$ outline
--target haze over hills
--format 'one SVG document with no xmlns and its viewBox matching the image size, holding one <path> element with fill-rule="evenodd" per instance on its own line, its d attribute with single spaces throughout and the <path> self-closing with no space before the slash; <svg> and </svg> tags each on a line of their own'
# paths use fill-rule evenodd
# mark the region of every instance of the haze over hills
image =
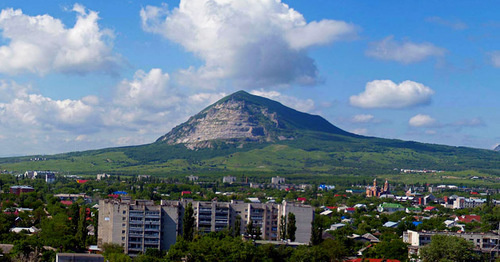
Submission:
<svg viewBox="0 0 500 262">
<path fill-rule="evenodd" d="M 100 172 L 138 174 L 210 173 L 247 172 L 259 174 L 374 174 L 392 171 L 397 168 L 452 170 L 481 170 L 494 175 L 500 175 L 500 154 L 491 150 L 487 150 L 420 143 L 416 142 L 360 136 L 345 131 L 333 125 L 321 117 L 297 111 L 272 100 L 239 91 L 220 100 L 176 127 L 153 143 L 144 145 L 76 152 L 43 157 L 44 161 L 29 161 L 34 157 L 17 157 L 0 159 L 0 169 L 20 171 L 27 170 L 51 170 L 70 173 L 93 174 Z"/>
</svg>

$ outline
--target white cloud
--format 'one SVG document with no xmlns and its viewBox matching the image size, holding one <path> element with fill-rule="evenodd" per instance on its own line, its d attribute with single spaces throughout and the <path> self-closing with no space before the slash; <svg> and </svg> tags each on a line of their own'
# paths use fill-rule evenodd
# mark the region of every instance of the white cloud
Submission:
<svg viewBox="0 0 500 262">
<path fill-rule="evenodd" d="M 435 119 L 428 115 L 421 114 L 417 114 L 409 120 L 409 125 L 415 127 L 432 127 L 436 125 L 437 123 L 437 121 Z"/>
<path fill-rule="evenodd" d="M 397 84 L 390 80 L 374 80 L 366 84 L 365 92 L 350 97 L 350 104 L 357 107 L 368 108 L 403 108 L 416 106 L 430 103 L 431 97 L 434 93 L 432 89 L 420 83 L 408 80 L 401 83 Z"/>
<path fill-rule="evenodd" d="M 415 43 L 408 41 L 402 42 L 398 42 L 393 40 L 393 36 L 389 36 L 379 42 L 374 42 L 370 44 L 370 46 L 366 52 L 366 55 L 377 59 L 394 61 L 406 64 L 414 63 L 422 61 L 430 57 L 436 57 L 445 56 L 446 50 L 442 48 L 436 46 L 430 43 Z"/>
<path fill-rule="evenodd" d="M 98 117 L 98 113 L 94 106 L 87 103 L 82 100 L 54 100 L 35 93 L 28 87 L 24 87 L 15 83 L 7 84 L 3 81 L 1 91 L 11 91 L 12 96 L 5 100 L 0 101 L 0 123 L 13 129 L 34 128 L 48 130 L 87 130 L 96 128 L 99 124 Z"/>
<path fill-rule="evenodd" d="M 366 123 L 370 122 L 374 120 L 374 116 L 369 114 L 361 114 L 353 116 L 352 121 L 354 123 Z"/>
<path fill-rule="evenodd" d="M 220 80 L 236 80 L 240 86 L 280 86 L 294 83 L 305 84 L 315 84 L 318 80 L 318 71 L 313 59 L 307 55 L 307 49 L 313 46 L 329 44 L 335 41 L 354 38 L 357 30 L 356 26 L 342 21 L 328 20 L 315 21 L 308 23 L 301 14 L 279 0 L 246 0 L 238 1 L 216 0 L 181 0 L 179 6 L 170 11 L 165 3 L 161 7 L 147 6 L 141 10 L 142 26 L 145 31 L 161 35 L 174 42 L 178 43 L 204 61 L 204 65 L 199 68 L 190 68 L 181 72 L 182 81 L 202 87 L 212 85 Z"/>
<path fill-rule="evenodd" d="M 279 92 L 275 91 L 267 91 L 260 89 L 262 90 L 254 90 L 250 91 L 251 94 L 268 98 L 274 100 L 278 101 L 287 106 L 303 112 L 313 112 L 316 108 L 314 101 L 311 99 L 301 99 L 291 96 L 285 95 Z"/>
<path fill-rule="evenodd" d="M 434 16 L 435 17 L 430 17 L 426 18 L 426 21 L 432 23 L 443 26 L 451 28 L 455 30 L 464 30 L 468 28 L 467 24 L 461 21 L 457 20 L 448 20 L 440 17 Z"/>
<path fill-rule="evenodd" d="M 97 22 L 99 18 L 98 13 L 87 9 L 81 5 L 75 4 L 73 10 L 77 15 L 77 20 L 73 28 L 66 28 L 62 21 L 49 15 L 30 16 L 23 14 L 22 10 L 9 8 L 0 11 L 0 29 L 2 38 L 8 39 L 8 44 L 0 46 L 0 73 L 15 74 L 28 72 L 43 75 L 53 71 L 68 73 L 76 73 L 80 74 L 97 71 L 113 72 L 116 67 L 118 58 L 112 52 L 112 42 L 113 34 L 108 30 L 100 28 Z"/>
<path fill-rule="evenodd" d="M 353 133 L 359 135 L 368 135 L 369 132 L 368 129 L 364 128 L 360 128 L 356 129 L 350 131 Z"/>
<path fill-rule="evenodd" d="M 114 100 L 107 101 L 95 96 L 87 96 L 80 99 L 73 99 L 58 100 L 43 96 L 31 87 L 18 84 L 14 82 L 0 81 L 0 132 L 7 144 L 11 144 L 24 154 L 53 153 L 120 145 L 135 144 L 141 144 L 151 142 L 208 105 L 223 97 L 225 93 L 190 93 L 190 90 L 179 90 L 171 86 L 168 74 L 163 73 L 161 69 L 152 69 L 148 72 L 138 70 L 132 79 L 124 79 L 115 87 L 117 95 Z M 9 151 L 5 151 L 8 147 L 2 147 L 0 151 L 0 155 L 7 155 Z"/>
<path fill-rule="evenodd" d="M 500 68 L 500 51 L 492 51 L 494 52 L 490 52 L 489 54 L 491 62 L 494 67 Z"/>
</svg>

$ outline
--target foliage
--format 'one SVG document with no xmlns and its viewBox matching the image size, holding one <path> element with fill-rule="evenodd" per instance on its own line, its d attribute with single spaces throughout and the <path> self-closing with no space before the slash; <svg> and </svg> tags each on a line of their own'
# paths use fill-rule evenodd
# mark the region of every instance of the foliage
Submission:
<svg viewBox="0 0 500 262">
<path fill-rule="evenodd" d="M 182 233 L 184 240 L 188 241 L 192 241 L 193 240 L 195 224 L 194 212 L 191 201 L 189 202 L 186 207 L 184 212 L 183 221 L 183 229 Z"/>
<path fill-rule="evenodd" d="M 389 241 L 382 241 L 366 251 L 363 257 L 370 258 L 378 258 L 393 259 L 397 259 L 401 261 L 408 261 L 408 244 L 404 243 L 401 239 L 394 239 Z"/>
<path fill-rule="evenodd" d="M 420 249 L 420 254 L 421 258 L 424 262 L 437 261 L 451 261 L 458 262 L 473 261 L 478 260 L 477 255 L 473 252 L 474 244 L 467 240 L 463 238 L 454 236 L 440 235 L 434 235 L 431 239 L 431 243 L 427 245 Z"/>
<path fill-rule="evenodd" d="M 296 222 L 295 214 L 293 213 L 288 213 L 288 219 L 286 227 L 286 238 L 293 242 L 294 240 L 295 242 L 295 234 L 297 229 Z"/>
</svg>

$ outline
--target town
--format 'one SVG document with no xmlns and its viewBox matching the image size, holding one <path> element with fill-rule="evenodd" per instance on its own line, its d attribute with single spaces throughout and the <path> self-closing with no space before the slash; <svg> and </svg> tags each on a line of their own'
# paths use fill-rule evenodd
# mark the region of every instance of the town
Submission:
<svg viewBox="0 0 500 262">
<path fill-rule="evenodd" d="M 500 189 L 493 188 L 446 185 L 396 185 L 387 180 L 380 181 L 375 178 L 369 185 L 297 184 L 285 177 L 275 176 L 266 181 L 252 182 L 248 177 L 226 176 L 216 179 L 191 175 L 176 180 L 145 175 L 131 176 L 98 174 L 93 177 L 66 176 L 50 171 L 27 171 L 23 174 L 3 174 L 0 178 L 2 187 L 0 220 L 3 258 L 20 261 L 39 256 L 45 261 L 57 256 L 60 262 L 66 257 L 92 259 L 87 261 L 178 261 L 190 256 L 225 255 L 226 251 L 213 249 L 214 245 L 222 245 L 244 259 L 261 256 L 271 257 L 279 255 L 283 261 L 301 261 L 305 257 L 327 258 L 337 261 L 362 261 L 359 259 L 385 259 L 389 261 L 419 261 L 433 255 L 433 239 L 444 238 L 452 244 L 455 240 L 464 249 L 462 253 L 479 261 L 495 261 L 499 255 Z"/>
</svg>

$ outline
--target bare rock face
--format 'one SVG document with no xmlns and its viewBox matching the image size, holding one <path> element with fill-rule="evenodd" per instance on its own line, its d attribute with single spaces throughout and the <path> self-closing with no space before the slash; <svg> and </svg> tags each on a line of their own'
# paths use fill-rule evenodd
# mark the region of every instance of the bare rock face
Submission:
<svg viewBox="0 0 500 262">
<path fill-rule="evenodd" d="M 238 139 L 242 139 L 250 141 L 266 141 L 271 139 L 268 131 L 260 121 L 256 120 L 254 114 L 259 112 L 254 112 L 259 108 L 247 107 L 245 101 L 237 100 L 228 100 L 210 108 L 191 118 L 184 124 L 180 126 L 180 129 L 170 133 L 159 139 L 170 144 L 185 144 L 189 148 L 210 148 L 212 144 L 206 141 L 222 139 L 225 140 Z M 261 115 L 266 117 L 269 122 L 277 123 L 275 115 L 260 111 Z"/>
<path fill-rule="evenodd" d="M 295 139 L 300 130 L 307 130 L 352 135 L 336 127 L 321 117 L 300 112 L 269 99 L 249 94 L 243 91 L 239 91 L 224 98 L 195 115 L 186 122 L 174 128 L 168 133 L 157 140 L 158 143 L 177 144 L 183 144 L 189 149 L 212 148 L 218 143 L 233 144 L 240 147 L 253 142 L 261 143 Z"/>
<path fill-rule="evenodd" d="M 500 152 L 500 144 L 493 150 L 495 151 Z"/>
</svg>

